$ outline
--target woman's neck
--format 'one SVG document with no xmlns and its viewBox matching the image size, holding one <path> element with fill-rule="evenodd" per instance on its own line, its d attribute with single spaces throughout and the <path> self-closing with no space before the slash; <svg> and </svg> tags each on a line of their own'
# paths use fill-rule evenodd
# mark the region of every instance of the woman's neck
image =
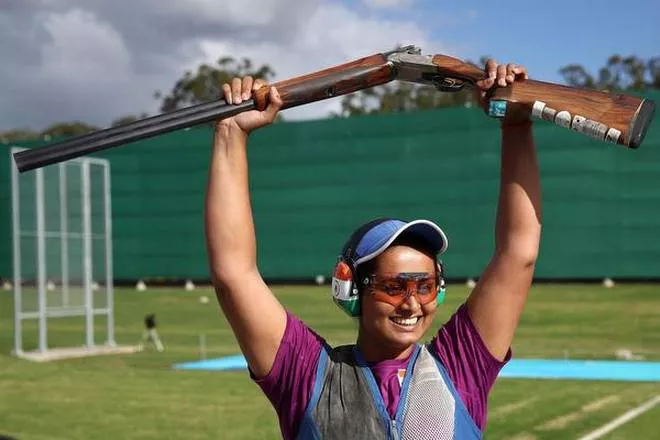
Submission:
<svg viewBox="0 0 660 440">
<path fill-rule="evenodd" d="M 373 338 L 365 337 L 361 332 L 358 336 L 356 344 L 360 351 L 366 362 L 371 363 L 387 360 L 396 360 L 405 359 L 409 357 L 414 348 L 414 345 L 410 345 L 406 347 L 398 347 L 386 345 L 379 341 L 374 341 Z"/>
</svg>

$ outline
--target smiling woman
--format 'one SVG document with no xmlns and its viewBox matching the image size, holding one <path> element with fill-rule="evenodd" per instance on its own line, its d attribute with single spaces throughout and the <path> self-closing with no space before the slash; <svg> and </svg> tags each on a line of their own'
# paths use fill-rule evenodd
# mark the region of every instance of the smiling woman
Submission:
<svg viewBox="0 0 660 440">
<path fill-rule="evenodd" d="M 426 332 L 433 321 L 436 307 L 444 298 L 444 283 L 441 265 L 436 262 L 437 256 L 447 250 L 447 239 L 443 231 L 435 224 L 426 220 L 419 220 L 407 223 L 397 219 L 377 219 L 358 228 L 345 245 L 333 278 L 333 299 L 348 315 L 359 317 L 359 331 L 357 344 L 367 361 L 374 362 L 390 359 L 408 358 L 414 346 Z"/>
<path fill-rule="evenodd" d="M 540 237 L 540 188 L 530 120 L 502 124 L 501 182 L 495 234 L 496 251 L 472 293 L 428 343 L 421 342 L 445 297 L 444 268 L 439 258 L 448 248 L 448 238 L 439 226 L 428 220 L 375 219 L 357 228 L 344 245 L 332 276 L 332 299 L 339 308 L 360 322 L 356 343 L 333 347 L 281 304 L 263 280 L 257 267 L 256 240 L 249 196 L 247 152 L 248 133 L 273 122 L 283 104 L 277 89 L 269 88 L 269 105 L 264 111 L 250 110 L 217 123 L 209 175 L 206 203 L 206 233 L 211 272 L 219 303 L 246 358 L 250 374 L 276 409 L 284 439 L 351 438 L 462 439 L 481 438 L 486 422 L 488 395 L 502 367 L 511 357 L 510 345 L 531 284 Z M 524 68 L 514 65 L 498 65 L 491 59 L 486 66 L 487 79 L 478 82 L 484 92 L 497 83 L 500 89 L 527 75 Z M 265 83 L 244 76 L 222 86 L 227 104 L 238 105 L 250 98 Z"/>
</svg>

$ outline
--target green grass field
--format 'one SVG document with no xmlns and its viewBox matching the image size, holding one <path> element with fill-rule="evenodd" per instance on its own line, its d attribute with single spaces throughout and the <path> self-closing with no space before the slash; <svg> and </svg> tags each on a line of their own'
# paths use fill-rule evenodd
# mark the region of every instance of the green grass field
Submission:
<svg viewBox="0 0 660 440">
<path fill-rule="evenodd" d="M 98 357 L 40 364 L 14 359 L 10 354 L 13 344 L 13 304 L 10 292 L 0 292 L 0 433 L 20 440 L 123 439 L 279 439 L 277 420 L 269 403 L 245 372 L 184 372 L 170 370 L 173 363 L 199 359 L 198 341 L 201 333 L 206 336 L 207 358 L 239 353 L 229 327 L 219 311 L 211 290 L 153 289 L 141 293 L 128 288 L 116 290 L 116 338 L 119 344 L 135 344 L 141 336 L 143 314 L 155 311 L 166 350 L 163 354 L 150 350 L 131 355 Z M 626 348 L 651 360 L 660 360 L 660 285 L 620 285 L 610 290 L 597 285 L 534 285 L 514 346 L 514 357 L 527 358 L 613 359 L 616 349 Z M 627 411 L 660 394 L 660 383 L 642 383 L 499 379 L 490 397 L 489 421 L 485 439 L 575 439 L 603 425 Z M 353 342 L 357 325 L 338 311 L 329 299 L 329 287 L 274 287 L 281 302 L 334 344 Z M 602 438 L 611 439 L 660 439 L 660 405 Z M 80 345 L 84 342 L 81 319 L 66 318 L 51 321 L 51 345 Z M 460 285 L 449 285 L 447 304 L 438 315 L 438 326 L 465 298 L 468 290 Z M 36 328 L 25 329 L 26 348 L 36 347 Z M 97 321 L 100 342 L 104 322 Z M 211 297 L 207 305 L 198 300 L 204 295 Z"/>
</svg>

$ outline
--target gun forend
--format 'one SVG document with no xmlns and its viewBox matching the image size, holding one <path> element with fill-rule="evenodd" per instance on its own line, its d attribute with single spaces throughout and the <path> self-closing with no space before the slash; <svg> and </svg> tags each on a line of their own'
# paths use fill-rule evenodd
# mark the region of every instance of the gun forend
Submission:
<svg viewBox="0 0 660 440">
<path fill-rule="evenodd" d="M 387 54 L 379 53 L 347 63 L 302 76 L 278 82 L 272 85 L 277 88 L 283 102 L 282 110 L 309 103 L 340 96 L 387 83 L 395 79 L 395 71 L 392 62 L 388 59 Z M 258 109 L 262 110 L 266 108 L 267 104 L 268 86 L 256 91 L 255 98 Z"/>
</svg>

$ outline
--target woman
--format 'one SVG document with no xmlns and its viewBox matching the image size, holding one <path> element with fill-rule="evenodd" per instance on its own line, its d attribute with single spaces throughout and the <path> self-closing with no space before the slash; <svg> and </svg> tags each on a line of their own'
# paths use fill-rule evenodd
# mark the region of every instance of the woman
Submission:
<svg viewBox="0 0 660 440">
<path fill-rule="evenodd" d="M 355 345 L 333 348 L 297 318 L 283 308 L 260 276 L 256 262 L 256 243 L 248 189 L 247 141 L 250 132 L 273 122 L 282 104 L 276 88 L 269 88 L 270 105 L 263 112 L 249 111 L 217 123 L 206 198 L 206 231 L 211 273 L 220 305 L 231 326 L 249 366 L 250 374 L 276 408 L 283 438 L 414 438 L 421 439 L 480 438 L 486 424 L 487 396 L 499 372 L 511 356 L 510 346 L 532 281 L 541 232 L 539 178 L 530 120 L 502 121 L 501 177 L 495 234 L 495 252 L 470 296 L 426 345 L 418 342 L 431 324 L 444 295 L 444 276 L 438 258 L 447 248 L 447 237 L 437 225 L 425 220 L 406 222 L 395 219 L 378 219 L 357 229 L 345 245 L 333 279 L 333 301 L 360 323 Z M 489 59 L 485 69 L 485 79 L 477 83 L 483 93 L 494 86 L 505 87 L 515 81 L 528 78 L 525 68 L 513 64 L 499 65 Z M 237 105 L 265 84 L 245 76 L 223 85 L 226 102 Z"/>
</svg>

